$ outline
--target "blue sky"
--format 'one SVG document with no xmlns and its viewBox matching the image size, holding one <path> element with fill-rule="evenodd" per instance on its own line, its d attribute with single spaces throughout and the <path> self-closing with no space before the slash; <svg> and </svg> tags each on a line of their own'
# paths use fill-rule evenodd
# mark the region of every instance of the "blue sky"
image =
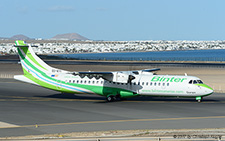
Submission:
<svg viewBox="0 0 225 141">
<path fill-rule="evenodd" d="M 90 39 L 97 40 L 225 40 L 225 0 L 0 0 L 0 14 L 1 18 L 0 23 L 0 37 L 10 37 L 17 34 L 23 34 L 29 37 L 36 38 L 51 38 L 57 34 L 70 33 L 77 33 Z"/>
</svg>

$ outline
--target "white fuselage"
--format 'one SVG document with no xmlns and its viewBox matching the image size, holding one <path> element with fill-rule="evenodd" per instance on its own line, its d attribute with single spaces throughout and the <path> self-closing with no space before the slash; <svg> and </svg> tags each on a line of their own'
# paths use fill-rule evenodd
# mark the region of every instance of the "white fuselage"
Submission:
<svg viewBox="0 0 225 141">
<path fill-rule="evenodd" d="M 65 82 L 69 84 L 70 83 L 79 84 L 89 86 L 94 86 L 124 89 L 130 91 L 131 91 L 140 95 L 159 96 L 179 96 L 190 97 L 203 96 L 213 92 L 211 89 L 201 86 L 198 83 L 194 84 L 189 84 L 190 80 L 201 80 L 198 78 L 193 76 L 189 76 L 167 75 L 153 75 L 153 73 L 144 72 L 144 73 L 133 75 L 136 78 L 130 83 L 125 83 L 113 82 L 105 80 L 101 78 L 99 79 L 93 78 L 89 79 L 88 77 L 81 78 L 80 76 L 76 76 L 69 74 L 62 74 L 57 75 L 58 79 Z M 64 88 L 63 84 L 58 83 L 60 88 Z"/>
</svg>

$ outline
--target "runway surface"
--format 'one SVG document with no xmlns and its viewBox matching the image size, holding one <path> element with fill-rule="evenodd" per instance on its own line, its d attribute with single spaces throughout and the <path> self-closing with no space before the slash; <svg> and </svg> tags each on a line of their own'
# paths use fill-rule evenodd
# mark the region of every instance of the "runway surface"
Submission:
<svg viewBox="0 0 225 141">
<path fill-rule="evenodd" d="M 188 129 L 211 128 L 225 128 L 225 113 L 224 109 L 225 103 L 225 95 L 216 93 L 204 98 L 203 103 L 198 103 L 192 98 L 171 98 L 149 97 L 140 97 L 127 99 L 126 101 L 113 102 L 107 103 L 104 97 L 93 95 L 77 95 L 67 94 L 63 95 L 60 93 L 29 84 L 22 83 L 12 79 L 0 79 L 0 137 L 12 136 L 35 135 L 57 133 L 79 132 L 86 131 L 120 130 L 151 129 Z"/>
</svg>

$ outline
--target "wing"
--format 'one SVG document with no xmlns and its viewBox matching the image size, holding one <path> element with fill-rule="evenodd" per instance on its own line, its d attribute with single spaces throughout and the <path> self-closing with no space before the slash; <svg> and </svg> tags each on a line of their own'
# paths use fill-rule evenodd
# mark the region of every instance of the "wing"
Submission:
<svg viewBox="0 0 225 141">
<path fill-rule="evenodd" d="M 105 80 L 113 82 L 126 83 L 130 83 L 131 81 L 132 80 L 136 78 L 131 75 L 125 73 L 119 72 L 74 72 L 73 75 L 79 75 L 81 78 L 88 77 L 89 79 L 94 78 L 98 79 L 103 78 Z"/>
<path fill-rule="evenodd" d="M 87 77 L 90 79 L 94 78 L 98 79 L 103 78 L 105 80 L 113 82 L 124 83 L 131 83 L 131 81 L 135 79 L 135 75 L 138 75 L 144 72 L 152 72 L 161 70 L 158 68 L 154 68 L 156 69 L 149 69 L 141 70 L 129 71 L 107 72 L 73 72 L 73 75 L 78 75 L 82 78 Z"/>
<path fill-rule="evenodd" d="M 111 72 L 74 72 L 73 75 L 78 75 L 82 78 L 84 78 L 86 76 L 90 79 L 94 77 L 94 78 L 99 79 L 105 77 L 112 77 L 113 75 L 113 73 Z"/>
<path fill-rule="evenodd" d="M 140 74 L 144 72 L 150 72 L 148 73 L 158 71 L 161 69 L 159 68 L 152 68 L 154 69 L 149 69 L 139 70 L 131 71 L 135 74 Z"/>
<path fill-rule="evenodd" d="M 159 71 L 161 69 L 159 68 L 156 68 L 152 69 L 148 69 L 140 70 L 143 72 L 150 72 Z"/>
</svg>

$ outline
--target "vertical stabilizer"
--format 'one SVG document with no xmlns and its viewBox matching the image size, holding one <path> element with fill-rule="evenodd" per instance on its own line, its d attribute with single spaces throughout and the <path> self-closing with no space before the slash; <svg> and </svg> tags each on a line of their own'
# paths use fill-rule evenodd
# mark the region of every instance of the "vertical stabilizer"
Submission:
<svg viewBox="0 0 225 141">
<path fill-rule="evenodd" d="M 15 47 L 17 47 L 18 52 L 22 66 L 24 73 L 25 75 L 28 71 L 29 73 L 29 70 L 27 70 L 27 66 L 31 67 L 36 68 L 41 71 L 44 72 L 53 72 L 51 71 L 55 68 L 53 68 L 48 65 L 35 54 L 31 46 L 26 43 L 26 42 L 21 40 L 17 40 L 16 42 L 15 40 Z"/>
<path fill-rule="evenodd" d="M 75 93 L 73 92 L 90 93 L 94 93 L 86 89 L 80 88 L 76 86 L 71 86 L 73 85 L 69 84 L 64 80 L 65 76 L 73 76 L 70 72 L 51 67 L 48 65 L 37 56 L 32 49 L 32 47 L 25 42 L 21 40 L 17 40 L 16 42 L 15 40 L 15 47 L 17 47 L 18 52 L 20 59 L 24 75 L 16 75 L 15 74 L 14 79 L 25 82 L 38 85 L 46 88 L 62 92 L 68 92 Z"/>
</svg>

